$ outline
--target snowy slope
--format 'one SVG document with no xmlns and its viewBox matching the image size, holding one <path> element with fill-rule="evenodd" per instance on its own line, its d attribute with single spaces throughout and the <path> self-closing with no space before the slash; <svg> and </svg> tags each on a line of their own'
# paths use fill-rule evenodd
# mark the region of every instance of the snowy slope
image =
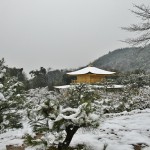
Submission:
<svg viewBox="0 0 150 150">
<path fill-rule="evenodd" d="M 100 150 L 103 148 L 104 144 L 108 144 L 106 150 L 133 150 L 133 148 L 132 144 L 143 143 L 150 146 L 150 113 L 150 109 L 145 109 L 147 110 L 139 111 L 133 111 L 129 113 L 123 113 L 117 114 L 117 118 L 115 115 L 106 119 L 101 125 L 99 129 L 92 131 L 85 131 L 81 130 L 77 133 L 73 139 L 72 144 L 84 143 L 87 145 L 91 145 L 91 147 L 95 150 Z M 149 146 L 149 150 L 150 150 L 150 148 Z"/>
<path fill-rule="evenodd" d="M 135 110 L 131 112 L 126 112 L 115 114 L 111 114 L 108 116 L 104 116 L 106 117 L 98 129 L 94 130 L 84 129 L 80 129 L 75 135 L 72 140 L 71 145 L 73 146 L 77 144 L 81 144 L 85 143 L 87 145 L 91 147 L 91 150 L 103 150 L 104 143 L 108 145 L 106 149 L 107 150 L 133 150 L 133 145 L 139 143 L 143 143 L 143 147 L 146 147 L 141 150 L 150 150 L 150 109 L 146 109 L 144 110 Z M 0 150 L 6 150 L 5 145 L 12 144 L 17 144 L 21 145 L 23 142 L 22 136 L 26 133 L 31 132 L 30 127 L 30 126 L 25 123 L 24 122 L 24 127 L 25 128 L 12 131 L 9 131 L 0 135 Z M 35 150 L 35 148 L 26 148 L 26 150 Z"/>
<path fill-rule="evenodd" d="M 104 145 L 104 144 L 108 144 L 108 146 L 105 150 L 133 150 L 133 148 L 132 144 L 143 143 L 150 146 L 150 111 L 148 108 L 147 110 L 139 111 L 133 111 L 129 113 L 120 113 L 124 116 L 119 116 L 115 117 L 115 115 L 111 118 L 112 117 L 107 118 L 101 125 L 99 129 L 92 131 L 86 131 L 84 132 L 81 130 L 76 134 L 72 142 L 72 144 L 85 143 L 92 146 L 94 150 L 101 150 Z"/>
<path fill-rule="evenodd" d="M 115 50 L 99 58 L 92 63 L 94 66 L 99 68 L 106 69 L 114 69 L 120 71 L 126 72 L 127 71 L 133 71 L 137 69 L 143 70 L 147 72 L 150 72 L 150 45 L 149 45 L 144 48 L 133 48 L 135 47 L 128 48 L 124 48 Z"/>
</svg>

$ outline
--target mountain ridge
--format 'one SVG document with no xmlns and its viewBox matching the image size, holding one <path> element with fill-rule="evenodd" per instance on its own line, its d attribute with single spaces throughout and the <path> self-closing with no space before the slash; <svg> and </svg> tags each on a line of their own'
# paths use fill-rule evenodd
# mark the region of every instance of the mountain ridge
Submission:
<svg viewBox="0 0 150 150">
<path fill-rule="evenodd" d="M 143 48 L 142 47 L 138 47 L 124 48 L 113 50 L 115 51 L 110 52 L 107 54 L 100 57 L 94 61 L 92 62 L 93 66 L 100 68 L 112 70 L 116 70 L 124 72 L 131 71 L 140 70 L 144 70 L 146 72 L 150 72 L 150 45 L 147 46 Z"/>
</svg>

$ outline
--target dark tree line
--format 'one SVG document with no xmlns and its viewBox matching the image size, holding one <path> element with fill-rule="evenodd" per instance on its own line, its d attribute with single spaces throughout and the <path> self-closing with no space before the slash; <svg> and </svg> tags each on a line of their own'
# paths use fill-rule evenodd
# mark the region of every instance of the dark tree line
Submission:
<svg viewBox="0 0 150 150">
<path fill-rule="evenodd" d="M 0 61 L 0 68 L 1 70 L 5 69 L 6 71 L 6 75 L 10 77 L 16 77 L 18 81 L 22 81 L 25 86 L 26 91 L 27 90 L 33 88 L 45 87 L 48 86 L 50 91 L 54 89 L 54 86 L 64 85 L 66 84 L 70 84 L 71 82 L 74 78 L 73 76 L 67 76 L 69 75 L 65 74 L 71 70 L 63 69 L 59 70 L 59 69 L 54 70 L 48 69 L 47 71 L 44 67 L 40 67 L 39 71 L 38 69 L 30 71 L 29 74 L 31 75 L 31 79 L 28 79 L 26 75 L 23 70 L 23 68 L 18 68 L 14 67 L 12 68 L 2 64 L 6 63 L 3 57 Z M 2 83 L 3 84 L 5 80 L 5 76 L 1 76 L 3 77 L 0 77 L 0 83 Z"/>
<path fill-rule="evenodd" d="M 67 71 L 68 72 L 70 71 L 65 69 L 60 70 L 56 69 L 57 70 L 50 70 L 49 68 L 48 72 L 45 68 L 42 67 L 38 70 L 34 70 L 30 71 L 30 72 L 32 79 L 29 80 L 30 86 L 30 88 L 35 88 L 48 86 L 49 88 L 49 90 L 53 90 L 55 85 L 56 86 L 57 86 L 69 84 L 71 83 L 72 79 L 74 79 L 74 77 L 66 75 Z"/>
</svg>

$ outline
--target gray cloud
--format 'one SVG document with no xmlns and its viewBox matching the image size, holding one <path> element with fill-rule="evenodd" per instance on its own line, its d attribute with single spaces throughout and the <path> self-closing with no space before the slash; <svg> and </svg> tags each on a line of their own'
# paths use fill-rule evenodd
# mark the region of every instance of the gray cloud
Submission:
<svg viewBox="0 0 150 150">
<path fill-rule="evenodd" d="M 33 69 L 37 69 L 42 66 L 48 68 L 48 67 L 57 68 L 73 68 L 85 65 L 97 58 L 115 49 L 128 46 L 125 44 L 118 41 L 130 36 L 130 34 L 120 29 L 121 26 L 126 26 L 137 21 L 136 17 L 128 10 L 133 8 L 132 3 L 140 4 L 142 3 L 149 4 L 149 0 L 12 0 L 0 0 L 0 56 L 6 58 L 6 63 L 10 66 L 23 67 L 27 72 Z"/>
</svg>

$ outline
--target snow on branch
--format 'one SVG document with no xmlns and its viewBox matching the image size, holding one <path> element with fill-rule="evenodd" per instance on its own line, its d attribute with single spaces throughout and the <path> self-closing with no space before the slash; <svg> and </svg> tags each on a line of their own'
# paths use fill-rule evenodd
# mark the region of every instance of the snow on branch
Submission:
<svg viewBox="0 0 150 150">
<path fill-rule="evenodd" d="M 128 27 L 122 27 L 122 29 L 130 32 L 135 32 L 141 34 L 138 37 L 125 39 L 125 40 L 121 42 L 125 42 L 132 45 L 132 46 L 139 45 L 143 44 L 145 46 L 149 43 L 150 39 L 150 20 L 149 22 L 150 18 L 150 7 L 148 6 L 143 5 L 137 6 L 139 5 L 134 5 L 134 7 L 138 10 L 131 10 L 131 12 L 135 14 L 135 15 L 141 19 L 141 23 L 139 24 L 132 24 Z"/>
<path fill-rule="evenodd" d="M 150 7 L 149 6 L 145 6 L 144 4 L 141 5 L 134 5 L 134 7 L 138 10 L 131 10 L 131 12 L 135 14 L 136 15 L 138 15 L 136 16 L 142 18 L 142 20 L 145 20 L 150 19 Z"/>
<path fill-rule="evenodd" d="M 84 103 L 80 105 L 77 109 L 71 108 L 67 108 L 61 111 L 61 112 L 58 116 L 55 121 L 58 121 L 62 119 L 71 120 L 74 122 L 74 120 L 80 119 L 78 118 L 77 118 L 85 107 L 87 106 L 87 103 Z M 67 113 L 68 112 L 74 112 L 74 114 L 69 115 L 65 115 L 62 113 Z"/>
</svg>

